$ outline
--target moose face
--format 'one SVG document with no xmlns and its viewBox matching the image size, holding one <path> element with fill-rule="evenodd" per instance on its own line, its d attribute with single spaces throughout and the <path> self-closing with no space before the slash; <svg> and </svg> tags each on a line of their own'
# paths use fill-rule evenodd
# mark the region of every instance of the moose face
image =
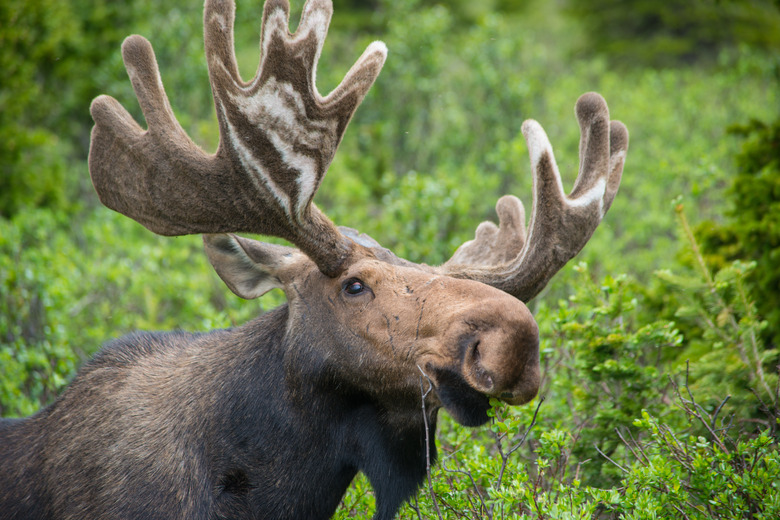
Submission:
<svg viewBox="0 0 780 520">
<path fill-rule="evenodd" d="M 206 238 L 206 249 L 215 268 L 229 286 L 242 297 L 253 297 L 274 287 L 283 289 L 289 301 L 289 329 L 309 341 L 298 342 L 320 350 L 343 379 L 369 393 L 388 399 L 420 395 L 420 377 L 428 377 L 434 388 L 432 406 L 443 406 L 461 424 L 475 426 L 486 422 L 489 397 L 496 397 L 513 404 L 525 403 L 536 395 L 540 381 L 538 328 L 530 312 L 522 302 L 504 292 L 484 284 L 435 273 L 429 268 L 404 261 L 402 266 L 382 260 L 369 248 L 357 247 L 342 275 L 334 277 L 325 276 L 309 258 L 295 250 L 228 235 L 214 235 Z"/>
</svg>

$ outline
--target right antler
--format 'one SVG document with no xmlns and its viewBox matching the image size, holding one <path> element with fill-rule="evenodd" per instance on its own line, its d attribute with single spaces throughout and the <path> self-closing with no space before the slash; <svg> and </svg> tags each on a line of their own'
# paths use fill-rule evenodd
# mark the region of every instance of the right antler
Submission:
<svg viewBox="0 0 780 520">
<path fill-rule="evenodd" d="M 282 237 L 297 245 L 326 275 L 337 276 L 354 246 L 312 202 L 351 118 L 380 71 L 388 51 L 382 42 L 373 42 L 364 52 L 337 88 L 324 98 L 316 91 L 315 71 L 332 12 L 330 0 L 308 0 L 297 33 L 289 34 L 289 5 L 287 0 L 267 0 L 262 21 L 261 62 L 255 78 L 246 84 L 239 76 L 233 46 L 234 1 L 230 0 L 206 0 L 204 18 L 206 56 L 220 130 L 220 142 L 216 154 L 208 155 L 195 145 L 177 122 L 165 94 L 152 48 L 147 40 L 137 35 L 127 38 L 122 46 L 123 58 L 149 129 L 145 132 L 113 97 L 99 96 L 90 109 L 96 124 L 92 133 L 89 166 L 92 180 L 101 201 L 109 207 L 136 220 L 155 233 L 169 235 L 204 233 L 249 232 Z"/>
<path fill-rule="evenodd" d="M 491 222 L 483 222 L 477 229 L 475 239 L 465 243 L 438 270 L 446 275 L 476 280 L 498 288 L 526 302 L 538 294 L 557 271 L 583 248 L 610 207 L 620 184 L 628 143 L 628 131 L 620 121 L 610 121 L 607 103 L 597 93 L 586 93 L 578 99 L 575 110 L 581 129 L 580 154 L 580 170 L 572 192 L 565 195 L 550 143 L 543 129 L 536 121 L 528 120 L 523 125 L 522 130 L 527 142 L 534 175 L 534 195 L 532 213 L 526 236 L 524 205 L 514 196 L 501 197 L 496 206 L 500 223 L 498 227 Z"/>
</svg>

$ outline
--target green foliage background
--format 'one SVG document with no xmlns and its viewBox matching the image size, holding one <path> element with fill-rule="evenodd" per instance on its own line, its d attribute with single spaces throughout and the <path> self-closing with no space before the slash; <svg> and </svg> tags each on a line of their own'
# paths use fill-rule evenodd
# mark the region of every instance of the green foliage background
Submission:
<svg viewBox="0 0 780 520">
<path fill-rule="evenodd" d="M 318 71 L 319 90 L 330 91 L 370 40 L 383 39 L 391 51 L 382 74 L 350 126 L 317 200 L 337 224 L 358 227 L 403 257 L 428 263 L 442 263 L 486 219 L 495 219 L 493 204 L 504 193 L 513 193 L 530 205 L 531 179 L 520 125 L 525 118 L 538 118 L 549 135 L 567 186 L 576 176 L 579 132 L 572 110 L 578 95 L 594 89 L 607 98 L 612 115 L 627 124 L 632 137 L 623 183 L 612 209 L 586 248 L 531 305 L 542 330 L 543 398 L 517 409 L 495 404 L 492 426 L 469 431 L 444 418 L 438 439 L 443 457 L 428 486 L 399 515 L 404 518 L 777 518 L 780 475 L 777 444 L 780 277 L 779 13 L 776 4 L 758 1 L 598 2 L 515 0 L 421 2 L 417 0 L 339 0 Z M 52 400 L 104 341 L 135 329 L 207 330 L 241 323 L 284 300 L 274 292 L 258 302 L 239 301 L 224 287 L 205 260 L 198 237 L 161 238 L 99 205 L 88 181 L 89 103 L 98 93 L 112 94 L 143 122 L 118 50 L 124 36 L 138 32 L 153 41 L 170 101 L 183 127 L 207 150 L 215 149 L 218 137 L 202 50 L 201 1 L 11 0 L 0 3 L 0 246 L 0 413 L 5 416 L 29 415 Z M 256 71 L 261 0 L 238 0 L 236 27 L 238 61 L 245 78 Z M 360 476 L 346 496 L 336 518 L 369 517 L 374 503 L 369 484 Z M 303 6 L 295 1 L 292 20 Z"/>
</svg>

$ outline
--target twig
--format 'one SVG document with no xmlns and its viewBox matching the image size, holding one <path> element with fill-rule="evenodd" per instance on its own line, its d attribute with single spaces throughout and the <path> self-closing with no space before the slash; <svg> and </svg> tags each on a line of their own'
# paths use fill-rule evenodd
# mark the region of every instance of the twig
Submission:
<svg viewBox="0 0 780 520">
<path fill-rule="evenodd" d="M 634 456 L 643 466 L 647 467 L 647 464 L 643 458 L 638 455 L 634 450 L 632 446 L 626 440 L 623 436 L 617 426 L 614 430 L 624 444 L 631 452 Z"/>
<path fill-rule="evenodd" d="M 650 460 L 644 449 L 643 445 L 639 441 L 634 438 L 632 433 L 630 429 L 627 429 L 628 433 L 631 439 L 634 444 L 639 450 L 648 465 L 650 464 Z"/>
<path fill-rule="evenodd" d="M 422 375 L 420 381 L 422 409 L 423 418 L 425 430 L 426 471 L 429 493 L 436 512 L 440 520 L 443 520 L 432 484 L 430 454 L 430 443 L 428 417 L 426 410 L 426 404 L 425 400 L 432 390 L 433 386 L 432 382 L 425 372 L 418 366 L 418 368 Z M 424 389 L 423 378 L 427 381 L 429 386 L 427 390 Z"/>
<path fill-rule="evenodd" d="M 497 442 L 498 450 L 502 460 L 500 472 L 495 484 L 495 489 L 500 490 L 502 484 L 502 480 L 511 454 L 513 453 L 523 446 L 531 430 L 535 424 L 541 404 L 545 401 L 546 396 L 541 396 L 538 403 L 531 421 L 521 440 L 517 443 L 505 454 L 501 445 L 501 437 L 497 436 Z M 489 518 L 493 519 L 493 508 L 495 507 L 495 503 L 493 503 L 488 511 Z"/>
<path fill-rule="evenodd" d="M 463 470 L 455 469 L 448 469 L 446 466 L 442 465 L 442 468 L 445 472 L 458 473 L 465 475 L 469 478 L 476 493 L 481 503 L 482 507 L 488 514 L 488 518 L 492 519 L 492 511 L 488 510 L 481 492 L 475 481 L 471 472 Z"/>
<path fill-rule="evenodd" d="M 671 503 L 672 507 L 675 509 L 682 515 L 685 520 L 689 520 L 689 518 L 681 508 L 673 503 Z"/>
<path fill-rule="evenodd" d="M 531 422 L 521 440 L 510 449 L 505 456 L 502 452 L 502 464 L 496 484 L 496 490 L 500 489 L 504 473 L 511 455 L 524 444 L 531 430 L 535 424 L 540 407 L 545 400 L 545 396 L 541 396 L 538 403 Z"/>
<path fill-rule="evenodd" d="M 415 493 L 414 498 L 414 504 L 413 506 L 410 501 L 409 506 L 409 507 L 416 512 L 418 520 L 422 520 L 417 496 Z"/>
<path fill-rule="evenodd" d="M 507 455 L 509 456 L 522 446 L 525 442 L 531 430 L 535 424 L 539 410 L 542 404 L 545 400 L 546 396 L 542 395 L 540 398 L 536 408 L 530 424 L 525 433 L 520 441 L 511 448 Z"/>
<path fill-rule="evenodd" d="M 711 426 L 714 429 L 716 425 L 717 418 L 721 410 L 726 403 L 731 397 L 731 395 L 727 395 L 720 404 L 715 411 L 712 417 Z"/>
<path fill-rule="evenodd" d="M 625 473 L 629 473 L 629 471 L 618 463 L 602 452 L 596 444 L 594 444 L 594 446 L 597 452 L 618 468 Z"/>
<path fill-rule="evenodd" d="M 710 425 L 696 408 L 698 406 L 688 385 L 688 374 L 689 364 L 686 360 L 686 376 L 685 387 L 691 400 L 688 401 L 682 397 L 679 387 L 673 379 L 669 377 L 670 381 L 675 389 L 675 391 L 686 412 L 700 421 L 709 432 L 711 435 L 713 440 L 721 449 L 726 454 L 730 454 L 730 452 L 714 430 L 710 426 Z M 694 405 L 694 409 L 690 408 L 687 403 L 691 403 Z"/>
</svg>

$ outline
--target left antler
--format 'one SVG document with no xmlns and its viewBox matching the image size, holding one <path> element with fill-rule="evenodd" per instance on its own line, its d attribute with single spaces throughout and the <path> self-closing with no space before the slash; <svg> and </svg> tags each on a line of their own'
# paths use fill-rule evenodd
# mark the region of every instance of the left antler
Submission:
<svg viewBox="0 0 780 520">
<path fill-rule="evenodd" d="M 299 27 L 293 35 L 288 31 L 289 5 L 286 0 L 270 0 L 265 4 L 262 26 L 261 62 L 255 78 L 246 84 L 239 76 L 233 46 L 234 1 L 206 0 L 204 18 L 206 59 L 220 127 L 220 144 L 215 155 L 206 154 L 192 142 L 174 117 L 161 81 L 153 50 L 148 41 L 138 35 L 127 38 L 122 46 L 123 58 L 149 128 L 145 132 L 113 97 L 99 96 L 90 109 L 96 124 L 93 130 L 89 161 L 91 178 L 103 204 L 132 218 L 159 235 L 177 235 L 199 233 L 250 232 L 286 238 L 307 254 L 327 276 L 337 276 L 354 246 L 312 202 L 351 118 L 380 71 L 388 51 L 381 41 L 371 44 L 336 89 L 323 98 L 315 88 L 316 67 L 333 9 L 330 0 L 308 0 Z"/>
<path fill-rule="evenodd" d="M 557 271 L 583 248 L 611 205 L 620 184 L 628 143 L 628 131 L 620 121 L 610 121 L 607 103 L 597 93 L 587 93 L 579 98 L 575 110 L 581 129 L 579 174 L 571 194 L 565 195 L 550 143 L 543 129 L 536 121 L 528 120 L 521 127 L 528 146 L 534 177 L 534 194 L 532 214 L 526 235 L 524 206 L 514 195 L 500 198 L 496 206 L 500 226 L 484 221 L 477 229 L 475 239 L 463 244 L 438 271 L 455 277 L 473 279 L 498 288 L 526 302 L 538 294 Z"/>
</svg>

